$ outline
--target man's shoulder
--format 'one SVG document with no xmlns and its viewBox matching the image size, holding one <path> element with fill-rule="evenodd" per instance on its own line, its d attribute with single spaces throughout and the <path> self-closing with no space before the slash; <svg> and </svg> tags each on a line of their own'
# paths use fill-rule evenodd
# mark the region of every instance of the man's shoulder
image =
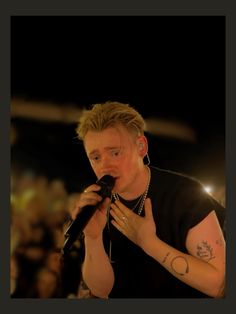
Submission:
<svg viewBox="0 0 236 314">
<path fill-rule="evenodd" d="M 200 186 L 201 184 L 196 178 L 192 177 L 189 175 L 171 170 L 159 168 L 157 167 L 152 166 L 150 167 L 152 175 L 152 176 L 160 182 L 161 181 L 169 183 L 173 183 L 187 185 L 191 185 Z"/>
</svg>

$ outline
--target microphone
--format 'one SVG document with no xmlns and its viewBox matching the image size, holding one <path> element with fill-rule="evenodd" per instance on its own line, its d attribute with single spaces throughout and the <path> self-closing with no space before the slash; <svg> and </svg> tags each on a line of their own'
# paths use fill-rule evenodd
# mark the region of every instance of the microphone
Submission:
<svg viewBox="0 0 236 314">
<path fill-rule="evenodd" d="M 111 197 L 111 192 L 114 186 L 115 182 L 115 178 L 109 175 L 104 175 L 101 179 L 97 180 L 96 184 L 101 186 L 100 190 L 95 193 L 99 194 L 102 198 L 103 199 L 101 201 L 95 205 L 87 205 L 81 208 L 81 209 L 74 221 L 72 221 L 72 222 L 68 228 L 65 233 L 65 242 L 63 247 L 62 252 L 63 255 L 67 253 L 71 247 L 72 245 L 81 234 L 82 232 L 93 215 L 98 207 L 103 201 L 106 197 L 112 198 Z"/>
</svg>

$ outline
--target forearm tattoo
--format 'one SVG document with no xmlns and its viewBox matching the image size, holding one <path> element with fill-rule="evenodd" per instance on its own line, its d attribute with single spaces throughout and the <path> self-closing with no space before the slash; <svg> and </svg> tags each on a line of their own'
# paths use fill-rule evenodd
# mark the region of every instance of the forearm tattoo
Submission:
<svg viewBox="0 0 236 314">
<path fill-rule="evenodd" d="M 182 256 L 178 256 L 174 258 L 173 259 L 171 262 L 171 267 L 173 271 L 179 275 L 183 276 L 188 273 L 189 273 L 189 269 L 188 262 L 186 258 Z"/>
<path fill-rule="evenodd" d="M 203 260 L 209 261 L 214 258 L 215 258 L 215 257 L 213 253 L 213 248 L 206 242 L 208 241 L 202 241 L 202 243 L 198 244 L 197 247 L 197 256 L 201 259 L 205 259 Z"/>
<path fill-rule="evenodd" d="M 164 258 L 162 262 L 164 264 L 165 263 L 168 256 L 169 256 L 170 252 L 168 252 Z"/>
</svg>

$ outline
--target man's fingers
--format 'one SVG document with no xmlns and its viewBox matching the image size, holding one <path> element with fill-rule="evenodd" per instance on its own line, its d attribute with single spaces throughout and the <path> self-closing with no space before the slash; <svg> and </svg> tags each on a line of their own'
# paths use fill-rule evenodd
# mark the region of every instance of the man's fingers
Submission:
<svg viewBox="0 0 236 314">
<path fill-rule="evenodd" d="M 101 188 L 101 186 L 94 184 L 90 186 L 83 190 L 85 191 L 82 192 L 87 193 L 92 192 L 96 192 L 100 190 Z"/>
<path fill-rule="evenodd" d="M 105 212 L 106 212 L 108 207 L 109 207 L 111 202 L 110 198 L 106 197 L 102 204 L 99 206 L 100 211 Z"/>
</svg>

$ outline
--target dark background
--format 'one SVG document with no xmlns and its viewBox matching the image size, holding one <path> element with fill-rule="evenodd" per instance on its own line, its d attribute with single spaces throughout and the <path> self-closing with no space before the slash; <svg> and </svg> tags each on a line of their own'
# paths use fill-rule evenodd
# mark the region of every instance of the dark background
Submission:
<svg viewBox="0 0 236 314">
<path fill-rule="evenodd" d="M 132 104 L 145 118 L 152 117 L 174 119 L 188 123 L 196 132 L 198 140 L 194 143 L 148 134 L 151 163 L 157 166 L 187 173 L 198 178 L 207 184 L 224 185 L 225 161 L 224 149 L 225 145 L 225 18 L 221 16 L 69 16 L 54 17 L 38 16 L 24 17 L 11 17 L 11 97 L 21 97 L 29 100 L 50 101 L 59 105 L 73 104 L 79 107 L 88 107 L 93 103 L 109 100 L 116 100 Z M 75 124 L 51 123 L 13 117 L 12 123 L 17 131 L 17 140 L 11 148 L 12 164 L 34 170 L 52 177 L 60 177 L 64 179 L 69 190 L 76 190 L 81 182 L 93 176 L 81 144 L 76 138 Z"/>
</svg>

